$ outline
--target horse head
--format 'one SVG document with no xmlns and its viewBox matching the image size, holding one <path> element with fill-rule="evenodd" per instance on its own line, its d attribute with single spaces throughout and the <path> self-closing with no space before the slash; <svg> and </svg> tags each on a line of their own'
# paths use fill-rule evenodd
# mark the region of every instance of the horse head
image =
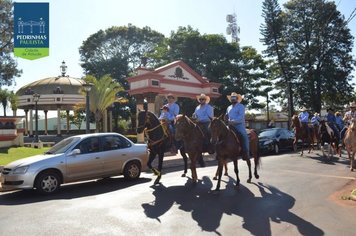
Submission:
<svg viewBox="0 0 356 236">
<path fill-rule="evenodd" d="M 217 117 L 219 118 L 213 118 L 210 125 L 211 135 L 211 142 L 212 144 L 216 144 L 222 137 L 226 137 L 228 133 L 228 130 L 226 126 L 221 117 Z"/>
<path fill-rule="evenodd" d="M 137 130 L 136 128 L 137 133 L 141 133 L 143 132 L 145 128 L 151 128 L 160 124 L 159 120 L 158 119 L 152 112 L 144 110 L 139 110 L 138 113 L 138 121 Z"/>
<path fill-rule="evenodd" d="M 176 117 L 176 121 L 175 126 L 176 127 L 175 138 L 177 141 L 184 140 L 182 139 L 188 135 L 186 134 L 191 132 L 192 126 L 196 126 L 195 125 L 184 113 L 183 115 L 179 115 Z"/>
</svg>

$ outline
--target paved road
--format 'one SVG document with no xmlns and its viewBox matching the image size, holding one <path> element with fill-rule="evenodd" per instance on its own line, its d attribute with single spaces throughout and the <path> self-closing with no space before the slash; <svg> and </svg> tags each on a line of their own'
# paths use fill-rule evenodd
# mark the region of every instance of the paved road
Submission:
<svg viewBox="0 0 356 236">
<path fill-rule="evenodd" d="M 255 180 L 250 184 L 246 183 L 248 169 L 243 161 L 239 162 L 241 185 L 239 191 L 234 188 L 235 175 L 232 173 L 233 165 L 229 163 L 229 176 L 223 176 L 222 190 L 217 194 L 211 191 L 217 186 L 212 177 L 216 170 L 215 161 L 208 161 L 206 168 L 198 168 L 199 184 L 193 185 L 189 178 L 181 178 L 182 166 L 178 166 L 181 160 L 176 160 L 170 156 L 165 163 L 167 168 L 162 180 L 162 185 L 152 186 L 152 173 L 143 173 L 141 180 L 134 182 L 125 182 L 121 177 L 103 180 L 63 186 L 60 192 L 53 196 L 40 196 L 31 191 L 23 191 L 0 193 L 0 235 L 141 235 L 286 235 L 356 235 L 356 205 L 346 206 L 336 203 L 330 199 L 331 195 L 346 185 L 356 181 L 356 172 L 349 172 L 347 160 L 343 159 L 327 162 L 315 152 L 309 156 L 301 157 L 295 154 L 286 154 L 263 157 L 259 180 Z"/>
</svg>

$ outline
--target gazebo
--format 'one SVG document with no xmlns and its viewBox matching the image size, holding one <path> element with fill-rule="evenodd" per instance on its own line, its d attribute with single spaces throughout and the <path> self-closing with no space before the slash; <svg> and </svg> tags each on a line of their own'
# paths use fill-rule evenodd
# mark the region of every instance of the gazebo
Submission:
<svg viewBox="0 0 356 236">
<path fill-rule="evenodd" d="M 67 132 L 69 132 L 69 112 L 74 109 L 74 106 L 86 103 L 85 96 L 82 92 L 85 81 L 81 79 L 70 77 L 66 74 L 66 67 L 64 62 L 62 62 L 61 69 L 62 72 L 60 76 L 46 78 L 35 81 L 20 88 L 16 93 L 18 97 L 18 108 L 25 110 L 25 135 L 29 134 L 31 137 L 33 134 L 33 112 L 36 106 L 38 111 L 43 111 L 45 116 L 45 128 L 44 133 L 48 135 L 47 124 L 47 114 L 49 110 L 57 110 L 57 135 L 61 136 L 61 126 L 60 111 L 66 111 L 67 117 Z M 34 94 L 38 94 L 39 98 L 36 103 Z M 28 114 L 30 114 L 30 121 L 28 121 Z"/>
</svg>

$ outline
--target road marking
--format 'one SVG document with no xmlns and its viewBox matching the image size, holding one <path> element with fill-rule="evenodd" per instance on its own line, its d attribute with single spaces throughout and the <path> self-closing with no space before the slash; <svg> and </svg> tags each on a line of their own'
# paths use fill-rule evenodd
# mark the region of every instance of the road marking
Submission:
<svg viewBox="0 0 356 236">
<path fill-rule="evenodd" d="M 356 177 L 343 176 L 327 175 L 319 174 L 304 172 L 300 171 L 288 170 L 284 170 L 282 171 L 289 172 L 290 172 L 298 174 L 305 174 L 317 176 L 324 177 L 332 178 L 347 179 L 352 180 L 356 180 Z"/>
</svg>

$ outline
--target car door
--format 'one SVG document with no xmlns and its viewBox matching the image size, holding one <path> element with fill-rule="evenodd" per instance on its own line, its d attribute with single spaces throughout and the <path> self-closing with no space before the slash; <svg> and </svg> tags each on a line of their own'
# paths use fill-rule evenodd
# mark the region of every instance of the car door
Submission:
<svg viewBox="0 0 356 236">
<path fill-rule="evenodd" d="M 123 171 L 122 169 L 124 164 L 130 157 L 131 143 L 124 138 L 119 135 L 108 135 L 103 137 L 102 136 L 103 153 L 102 151 L 103 163 L 103 170 L 106 175 L 120 175 Z"/>
<path fill-rule="evenodd" d="M 284 149 L 288 148 L 288 137 L 285 131 L 286 130 L 281 129 L 280 131 L 279 129 L 279 137 L 280 147 Z"/>
<path fill-rule="evenodd" d="M 103 170 L 102 166 L 101 153 L 99 145 L 99 137 L 89 137 L 84 139 L 73 148 L 80 150 L 80 154 L 75 155 L 67 156 L 66 170 L 66 176 L 68 181 L 72 181 L 86 179 L 90 179 L 95 178 L 102 175 Z"/>
</svg>

